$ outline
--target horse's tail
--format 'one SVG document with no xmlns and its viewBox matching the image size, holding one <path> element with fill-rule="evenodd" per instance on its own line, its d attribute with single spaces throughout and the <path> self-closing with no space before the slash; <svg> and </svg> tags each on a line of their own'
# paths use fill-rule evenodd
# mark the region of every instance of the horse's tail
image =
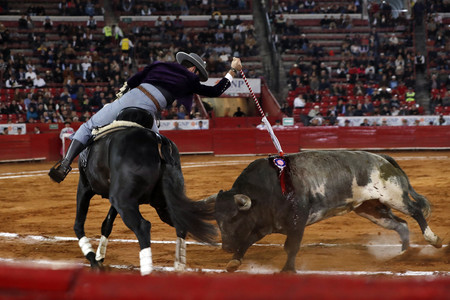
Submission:
<svg viewBox="0 0 450 300">
<path fill-rule="evenodd" d="M 411 185 L 408 177 L 398 164 L 393 158 L 389 156 L 384 154 L 379 155 L 383 157 L 403 174 L 407 181 L 408 187 L 408 191 L 411 196 L 416 202 L 419 206 L 425 218 L 427 218 L 431 215 L 431 211 L 432 211 L 431 205 L 427 198 L 420 194 L 416 192 L 412 186 Z"/>
<path fill-rule="evenodd" d="M 203 201 L 193 201 L 186 196 L 184 189 L 184 179 L 180 168 L 176 165 L 166 164 L 162 181 L 164 194 L 174 227 L 178 230 L 181 230 L 192 235 L 197 240 L 201 242 L 212 244 L 214 243 L 217 233 L 214 225 L 205 221 L 214 219 L 214 211 L 212 207 Z"/>
</svg>

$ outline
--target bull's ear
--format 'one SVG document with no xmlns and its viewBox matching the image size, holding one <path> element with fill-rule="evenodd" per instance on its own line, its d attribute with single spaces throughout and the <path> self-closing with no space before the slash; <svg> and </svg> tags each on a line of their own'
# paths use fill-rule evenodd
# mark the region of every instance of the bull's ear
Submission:
<svg viewBox="0 0 450 300">
<path fill-rule="evenodd" d="M 237 205 L 239 210 L 244 211 L 246 211 L 250 209 L 251 205 L 251 199 L 247 196 L 243 194 L 235 194 L 234 197 L 235 202 Z"/>
</svg>

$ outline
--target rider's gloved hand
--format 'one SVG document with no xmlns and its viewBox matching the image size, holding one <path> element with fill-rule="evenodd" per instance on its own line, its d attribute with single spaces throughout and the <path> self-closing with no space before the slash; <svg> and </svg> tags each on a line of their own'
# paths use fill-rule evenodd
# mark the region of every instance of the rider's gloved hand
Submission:
<svg viewBox="0 0 450 300">
<path fill-rule="evenodd" d="M 240 58 L 234 57 L 233 58 L 231 64 L 231 68 L 236 69 L 234 70 L 240 71 L 242 68 L 242 64 Z"/>
<path fill-rule="evenodd" d="M 127 92 L 128 92 L 130 88 L 128 87 L 127 82 L 125 82 L 116 95 L 116 99 L 120 98 L 121 97 Z"/>
</svg>

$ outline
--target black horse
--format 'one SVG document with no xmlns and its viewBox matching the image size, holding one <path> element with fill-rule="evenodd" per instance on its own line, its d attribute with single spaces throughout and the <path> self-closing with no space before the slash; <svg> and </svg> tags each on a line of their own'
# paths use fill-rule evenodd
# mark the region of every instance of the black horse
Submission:
<svg viewBox="0 0 450 300">
<path fill-rule="evenodd" d="M 111 233 L 114 221 L 118 212 L 128 228 L 134 232 L 138 239 L 140 247 L 140 266 L 142 276 L 152 272 L 151 240 L 150 235 L 151 223 L 143 218 L 139 210 L 139 204 L 149 204 L 155 208 L 161 220 L 175 228 L 177 237 L 175 264 L 175 270 L 184 270 L 186 261 L 185 237 L 189 233 L 200 242 L 213 244 L 216 234 L 215 226 L 206 221 L 213 219 L 213 208 L 204 202 L 190 200 L 185 194 L 183 177 L 178 149 L 172 141 L 144 127 L 129 127 L 121 130 L 116 126 L 93 143 L 80 155 L 79 164 L 80 173 L 77 194 L 77 210 L 74 230 L 79 241 L 79 246 L 93 268 L 101 268 L 105 255 L 108 238 Z M 91 198 L 97 194 L 109 199 L 111 206 L 107 216 L 102 225 L 101 230 L 102 235 L 96 255 L 85 233 L 84 226 Z M 143 125 L 150 127 L 154 120 L 147 118 Z M 135 112 L 130 115 L 135 116 Z"/>
</svg>

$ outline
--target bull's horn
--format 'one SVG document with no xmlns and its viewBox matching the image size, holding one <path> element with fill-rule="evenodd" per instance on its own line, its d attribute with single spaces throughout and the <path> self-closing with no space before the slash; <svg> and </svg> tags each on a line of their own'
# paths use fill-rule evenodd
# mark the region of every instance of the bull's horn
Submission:
<svg viewBox="0 0 450 300">
<path fill-rule="evenodd" d="M 251 199 L 247 196 L 243 194 L 235 194 L 234 197 L 235 202 L 238 206 L 238 209 L 244 211 L 249 210 L 251 206 Z"/>
<path fill-rule="evenodd" d="M 218 194 L 216 194 L 218 193 L 214 194 L 200 201 L 206 202 L 204 203 L 208 204 L 214 204 L 216 200 Z"/>
</svg>

